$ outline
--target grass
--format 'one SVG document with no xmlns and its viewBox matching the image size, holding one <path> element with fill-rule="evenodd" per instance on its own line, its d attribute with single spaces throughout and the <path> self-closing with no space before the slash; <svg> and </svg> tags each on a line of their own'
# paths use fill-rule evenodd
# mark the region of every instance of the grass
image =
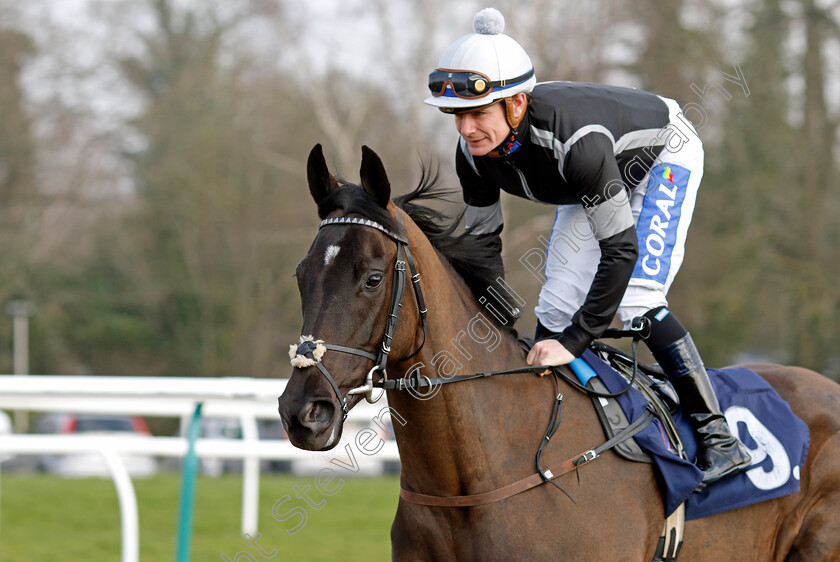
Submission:
<svg viewBox="0 0 840 562">
<path fill-rule="evenodd" d="M 277 550 L 271 560 L 320 561 L 332 560 L 361 561 L 390 560 L 389 528 L 396 509 L 399 477 L 363 478 L 343 478 L 343 486 L 334 495 L 324 496 L 316 489 L 315 478 L 263 475 L 260 482 L 259 543 L 268 555 Z M 4 474 L 0 483 L 0 562 L 34 561 L 67 562 L 120 560 L 120 520 L 117 496 L 112 481 L 105 479 L 68 480 L 51 476 Z M 234 561 L 238 552 L 246 551 L 257 560 L 268 558 L 249 546 L 239 534 L 241 515 L 241 477 L 226 476 L 219 478 L 200 477 L 197 483 L 191 553 L 193 561 L 223 561 L 222 552 Z M 138 501 L 140 535 L 140 561 L 174 561 L 180 477 L 176 474 L 161 474 L 152 478 L 133 481 Z M 286 532 L 302 521 L 301 515 L 284 516 L 296 508 L 308 516 L 306 523 L 294 535 Z M 288 496 L 276 509 L 279 521 L 272 516 L 272 505 Z M 321 483 L 325 491 L 337 487 L 339 481 L 335 480 L 328 485 Z M 295 486 L 305 493 L 299 499 Z M 251 559 L 242 555 L 238 561 Z M 306 498 L 317 508 L 307 505 Z"/>
</svg>

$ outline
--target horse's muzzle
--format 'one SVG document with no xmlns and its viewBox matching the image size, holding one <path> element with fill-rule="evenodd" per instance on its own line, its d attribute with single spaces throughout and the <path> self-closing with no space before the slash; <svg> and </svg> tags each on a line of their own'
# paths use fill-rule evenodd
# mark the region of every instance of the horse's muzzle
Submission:
<svg viewBox="0 0 840 562">
<path fill-rule="evenodd" d="M 287 390 L 278 400 L 278 411 L 290 441 L 295 446 L 302 449 L 317 451 L 322 450 L 328 450 L 334 447 L 340 439 L 342 428 L 340 410 L 331 398 L 312 398 L 300 401 L 293 398 Z"/>
</svg>

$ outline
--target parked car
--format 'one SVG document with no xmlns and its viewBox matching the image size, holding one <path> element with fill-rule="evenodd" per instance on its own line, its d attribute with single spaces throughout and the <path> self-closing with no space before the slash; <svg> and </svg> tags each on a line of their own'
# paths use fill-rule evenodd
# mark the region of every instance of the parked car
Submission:
<svg viewBox="0 0 840 562">
<path fill-rule="evenodd" d="M 242 439 L 242 427 L 238 417 L 223 417 L 211 416 L 201 418 L 201 427 L 200 438 L 219 439 Z M 202 474 L 213 477 L 217 477 L 227 473 L 241 473 L 243 469 L 243 461 L 239 459 L 227 459 L 211 457 L 204 457 L 199 459 L 199 470 Z M 261 419 L 256 419 L 259 440 L 288 440 L 279 417 L 275 420 Z M 260 467 L 261 472 L 290 472 L 291 463 L 287 460 L 261 460 Z M 170 468 L 179 469 L 180 461 L 169 463 Z M 187 431 L 183 427 L 182 432 Z"/>
<path fill-rule="evenodd" d="M 330 451 L 311 452 L 308 458 L 291 461 L 291 471 L 294 475 L 301 476 L 315 475 L 326 467 L 348 476 L 377 476 L 385 474 L 399 474 L 401 466 L 399 460 L 385 459 L 383 455 L 374 452 L 368 453 L 361 449 L 357 440 L 357 435 L 364 431 L 360 436 L 371 450 L 376 450 L 378 442 L 394 443 L 395 439 L 390 416 L 384 420 L 378 420 L 363 424 L 346 421 L 341 441 Z"/>
<path fill-rule="evenodd" d="M 395 443 L 396 440 L 391 417 L 390 416 L 378 422 L 372 421 L 368 427 L 372 428 L 383 441 Z M 401 461 L 397 459 L 395 460 L 383 460 L 383 472 L 386 474 L 399 474 L 401 471 Z"/>
<path fill-rule="evenodd" d="M 242 439 L 241 425 L 237 417 L 202 417 L 201 422 L 201 430 L 198 438 L 223 439 Z M 208 457 L 200 457 L 199 462 L 199 471 L 208 476 L 217 477 L 227 472 L 241 472 L 242 460 Z"/>
<path fill-rule="evenodd" d="M 39 418 L 33 428 L 33 433 L 39 434 L 84 435 L 117 435 L 125 439 L 137 438 L 151 435 L 145 421 L 137 416 L 90 414 L 49 413 Z M 86 453 L 65 455 L 45 455 L 38 458 L 39 468 L 63 477 L 102 477 L 110 475 L 106 461 L 100 453 Z M 146 455 L 122 454 L 120 458 L 131 477 L 147 477 L 157 473 L 157 463 L 154 457 Z"/>
<path fill-rule="evenodd" d="M 278 419 L 258 419 L 257 422 L 259 439 L 263 440 L 288 440 L 288 436 L 278 415 Z M 273 460 L 263 460 L 261 463 L 261 471 L 268 472 L 276 472 L 287 473 L 291 471 L 291 461 L 275 459 Z"/>
</svg>

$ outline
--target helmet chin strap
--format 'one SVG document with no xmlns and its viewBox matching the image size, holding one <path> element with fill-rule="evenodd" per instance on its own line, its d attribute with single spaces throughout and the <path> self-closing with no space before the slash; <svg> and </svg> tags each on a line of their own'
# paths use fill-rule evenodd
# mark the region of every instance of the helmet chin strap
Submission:
<svg viewBox="0 0 840 562">
<path fill-rule="evenodd" d="M 486 155 L 493 158 L 498 158 L 507 156 L 519 149 L 522 145 L 520 141 L 521 136 L 521 132 L 518 127 L 523 121 L 527 111 L 528 103 L 527 95 L 522 110 L 518 117 L 515 114 L 515 110 L 513 97 L 500 98 L 487 104 L 475 107 L 463 108 L 456 108 L 440 107 L 439 110 L 445 113 L 452 114 L 463 114 L 470 113 L 484 109 L 504 101 L 506 121 L 510 127 L 510 131 L 503 142 L 493 150 Z"/>
<path fill-rule="evenodd" d="M 505 104 L 506 118 L 513 131 L 515 131 L 524 118 L 528 107 L 528 96 L 526 95 L 524 104 L 522 108 L 522 111 L 518 117 L 515 114 L 515 110 L 513 101 L 513 97 L 509 97 L 503 98 Z"/>
<path fill-rule="evenodd" d="M 486 155 L 492 158 L 501 158 L 510 155 L 521 147 L 521 143 L 517 139 L 517 132 L 515 129 L 511 129 L 510 133 L 500 145 Z"/>
<path fill-rule="evenodd" d="M 503 98 L 505 105 L 505 113 L 507 122 L 511 128 L 509 133 L 503 142 L 493 150 L 488 153 L 488 157 L 498 158 L 507 156 L 517 151 L 522 145 L 520 140 L 521 136 L 521 132 L 518 128 L 525 116 L 527 109 L 527 97 L 525 103 L 519 116 L 515 116 L 514 110 L 513 97 Z"/>
</svg>

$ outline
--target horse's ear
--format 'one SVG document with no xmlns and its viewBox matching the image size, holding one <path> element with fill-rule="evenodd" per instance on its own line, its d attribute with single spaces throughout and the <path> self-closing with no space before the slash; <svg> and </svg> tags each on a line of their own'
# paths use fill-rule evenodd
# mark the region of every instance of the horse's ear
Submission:
<svg viewBox="0 0 840 562">
<path fill-rule="evenodd" d="M 338 187 L 336 180 L 329 172 L 323 153 L 321 144 L 316 144 L 311 151 L 307 163 L 307 176 L 309 188 L 311 194 L 316 203 L 320 204 L 323 199 Z"/>
<path fill-rule="evenodd" d="M 371 198 L 383 208 L 387 208 L 391 193 L 390 184 L 386 174 L 381 160 L 375 152 L 367 146 L 362 146 L 362 154 L 363 152 L 360 175 L 362 187 Z"/>
</svg>

